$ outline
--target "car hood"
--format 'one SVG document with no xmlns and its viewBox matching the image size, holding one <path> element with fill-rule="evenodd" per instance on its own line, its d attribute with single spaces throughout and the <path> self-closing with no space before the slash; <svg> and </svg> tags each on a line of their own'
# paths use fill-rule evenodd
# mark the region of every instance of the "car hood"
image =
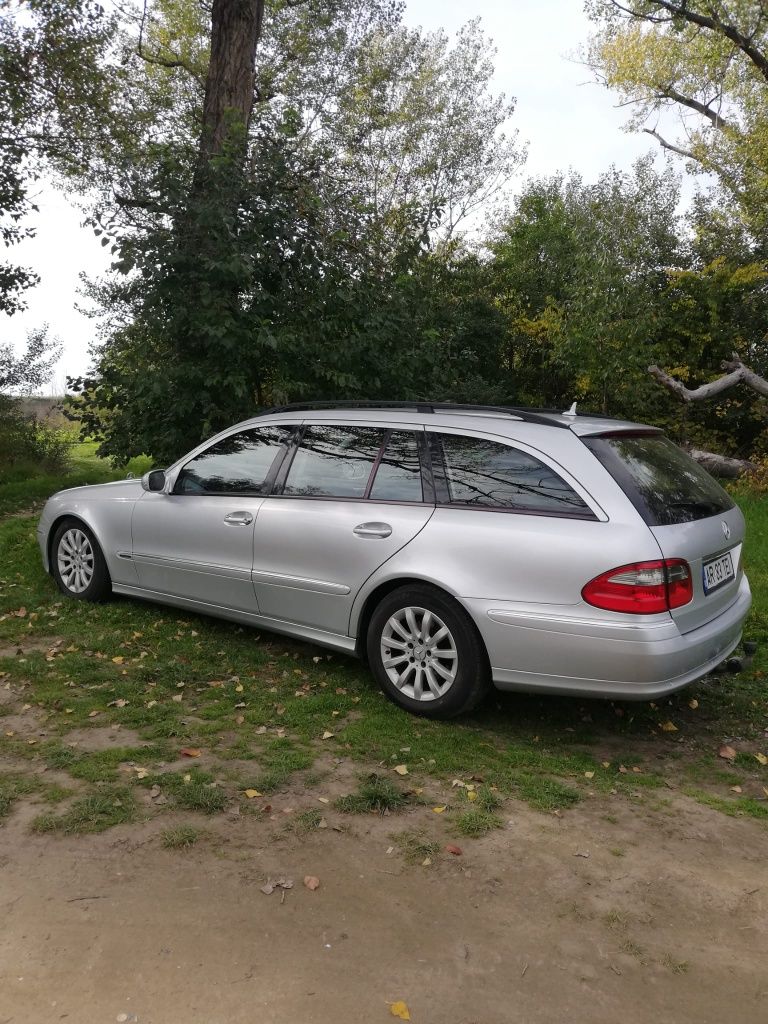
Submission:
<svg viewBox="0 0 768 1024">
<path fill-rule="evenodd" d="M 126 479 L 105 483 L 89 485 L 84 485 L 63 490 L 56 493 L 53 498 L 66 500 L 70 499 L 75 500 L 89 499 L 96 500 L 136 500 L 144 493 L 140 479 Z"/>
</svg>

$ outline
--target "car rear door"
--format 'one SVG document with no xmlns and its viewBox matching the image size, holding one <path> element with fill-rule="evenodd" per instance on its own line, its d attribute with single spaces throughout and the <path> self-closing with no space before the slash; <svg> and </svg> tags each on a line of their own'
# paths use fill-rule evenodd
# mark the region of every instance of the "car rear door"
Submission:
<svg viewBox="0 0 768 1024">
<path fill-rule="evenodd" d="M 731 498 L 707 472 L 676 445 L 657 432 L 627 431 L 600 437 L 584 437 L 584 441 L 614 477 L 643 517 L 656 541 L 664 558 L 685 560 L 691 568 L 694 599 L 670 612 L 681 632 L 688 632 L 715 618 L 736 600 L 743 575 L 742 554 L 745 526 L 743 515 Z"/>
<path fill-rule="evenodd" d="M 280 459 L 285 455 L 294 426 L 274 425 L 236 431 L 216 441 L 186 462 L 169 482 L 169 492 L 145 492 L 135 506 L 132 521 L 133 560 L 142 589 L 225 608 L 254 612 L 258 611 L 252 581 L 254 523 Z"/>
<path fill-rule="evenodd" d="M 420 466 L 424 434 L 422 427 L 408 425 L 394 429 L 365 423 L 308 423 L 285 462 L 272 495 L 259 508 L 254 538 L 254 584 L 260 614 L 340 634 L 347 634 L 352 603 L 366 579 L 390 557 L 409 543 L 424 527 L 434 511 L 433 495 L 426 492 Z"/>
</svg>

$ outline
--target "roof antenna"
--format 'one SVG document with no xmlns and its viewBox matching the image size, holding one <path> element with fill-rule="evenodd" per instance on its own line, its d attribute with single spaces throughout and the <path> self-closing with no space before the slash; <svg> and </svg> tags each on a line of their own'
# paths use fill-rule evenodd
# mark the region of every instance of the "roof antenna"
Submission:
<svg viewBox="0 0 768 1024">
<path fill-rule="evenodd" d="M 577 414 L 577 403 L 578 402 L 574 401 L 568 410 L 564 411 L 561 415 L 567 416 L 571 416 L 575 417 Z"/>
</svg>

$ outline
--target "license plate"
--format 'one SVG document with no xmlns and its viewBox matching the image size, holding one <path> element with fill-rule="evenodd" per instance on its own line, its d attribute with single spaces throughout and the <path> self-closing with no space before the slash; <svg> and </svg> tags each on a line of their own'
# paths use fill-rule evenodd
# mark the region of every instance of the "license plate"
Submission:
<svg viewBox="0 0 768 1024">
<path fill-rule="evenodd" d="M 735 575 L 731 551 L 703 564 L 703 586 L 706 595 L 723 586 L 733 579 Z"/>
</svg>

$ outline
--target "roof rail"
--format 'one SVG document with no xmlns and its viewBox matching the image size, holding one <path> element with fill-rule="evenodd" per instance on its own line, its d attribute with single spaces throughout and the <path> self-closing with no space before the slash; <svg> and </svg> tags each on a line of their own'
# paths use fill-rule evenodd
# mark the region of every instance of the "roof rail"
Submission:
<svg viewBox="0 0 768 1024">
<path fill-rule="evenodd" d="M 400 401 L 345 400 L 336 402 L 324 401 L 286 404 L 265 410 L 257 415 L 266 415 L 278 413 L 318 410 L 351 409 L 364 409 L 405 410 L 423 413 L 450 412 L 490 412 L 510 415 L 523 421 L 568 429 L 570 424 L 560 421 L 561 411 L 553 409 L 537 409 L 500 405 L 479 405 L 442 402 Z"/>
</svg>

